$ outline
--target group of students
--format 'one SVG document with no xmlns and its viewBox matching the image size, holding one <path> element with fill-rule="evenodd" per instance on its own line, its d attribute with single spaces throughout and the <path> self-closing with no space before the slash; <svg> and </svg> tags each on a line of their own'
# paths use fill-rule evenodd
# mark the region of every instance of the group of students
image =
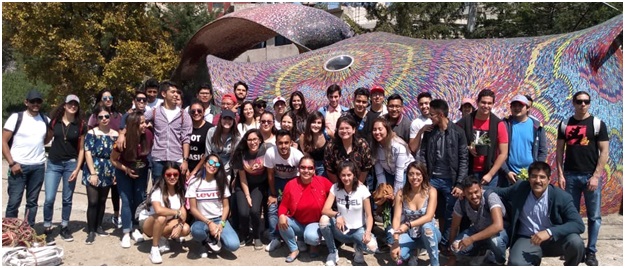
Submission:
<svg viewBox="0 0 625 268">
<path fill-rule="evenodd" d="M 200 85 L 190 106 L 182 109 L 182 92 L 175 82 L 150 79 L 134 92 L 133 107 L 123 114 L 118 111 L 110 90 L 100 90 L 90 119 L 83 120 L 78 97 L 70 94 L 51 114 L 51 119 L 39 113 L 42 97 L 37 91 L 28 92 L 25 102 L 27 111 L 11 115 L 5 124 L 3 135 L 3 154 L 10 166 L 7 217 L 16 217 L 22 194 L 26 189 L 28 222 L 33 227 L 39 189 L 45 181 L 44 226 L 48 242 L 53 243 L 52 215 L 56 191 L 63 180 L 63 204 L 60 236 L 67 241 L 74 240 L 68 228 L 73 193 L 79 172 L 88 197 L 86 244 L 93 244 L 97 235 L 108 235 L 102 227 L 106 200 L 111 191 L 115 221 L 122 229 L 121 247 L 130 248 L 132 239 L 138 242 L 146 235 L 153 238 L 149 258 L 154 263 L 162 263 L 161 253 L 169 250 L 168 241 L 190 235 L 205 246 L 207 252 L 232 251 L 249 244 L 257 250 L 273 251 L 285 243 L 290 251 L 285 262 L 293 262 L 304 250 L 317 257 L 321 243 L 329 249 L 325 264 L 332 266 L 339 262 L 336 242 L 354 244 L 354 263 L 364 263 L 364 254 L 380 253 L 374 234 L 374 211 L 391 210 L 383 217 L 385 242 L 395 263 L 417 265 L 416 248 L 427 250 L 432 265 L 439 265 L 439 254 L 448 255 L 448 264 L 455 264 L 455 256 L 485 254 L 488 264 L 505 264 L 506 248 L 511 245 L 509 265 L 539 265 L 541 256 L 565 255 L 565 264 L 575 265 L 585 260 L 588 265 L 597 265 L 595 244 L 600 222 L 600 171 L 595 171 L 607 157 L 607 127 L 588 113 L 590 94 L 578 91 L 573 97 L 576 114 L 564 124 L 558 136 L 558 173 L 560 186 L 574 196 L 550 185 L 551 168 L 545 163 L 547 151 L 543 124 L 529 115 L 530 101 L 526 96 L 515 96 L 510 103 L 511 116 L 502 120 L 490 112 L 496 98 L 493 91 L 486 89 L 478 93 L 477 102 L 465 98 L 459 106 L 463 116 L 456 123 L 449 121 L 449 103 L 426 92 L 417 95 L 420 115 L 411 122 L 403 113 L 403 98 L 396 93 L 384 98 L 385 90 L 380 87 L 355 89 L 352 109 L 341 106 L 341 87 L 330 85 L 326 92 L 328 103 L 317 110 L 308 111 L 304 93 L 295 90 L 287 100 L 279 95 L 272 100 L 273 112 L 266 110 L 267 102 L 261 99 L 247 100 L 248 85 L 240 81 L 234 84 L 234 93 L 223 94 L 219 107 L 210 84 Z M 590 238 L 586 250 L 579 235 L 585 230 L 578 211 L 581 192 L 585 195 L 588 209 Z M 572 132 L 579 125 L 584 125 L 586 142 L 578 143 Z M 266 246 L 261 241 L 261 225 L 263 218 L 271 240 Z M 51 139 L 52 143 L 46 160 L 43 148 Z M 525 182 L 518 176 L 526 169 L 529 175 Z M 30 131 L 18 131 L 20 124 L 28 124 Z M 562 170 L 562 156 L 566 147 L 566 161 Z M 577 175 L 575 183 L 566 180 Z M 148 189 L 150 173 L 152 188 Z"/>
</svg>

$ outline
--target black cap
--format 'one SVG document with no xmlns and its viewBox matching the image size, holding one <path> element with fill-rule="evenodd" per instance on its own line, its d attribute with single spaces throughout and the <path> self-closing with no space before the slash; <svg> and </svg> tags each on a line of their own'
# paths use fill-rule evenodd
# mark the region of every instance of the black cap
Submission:
<svg viewBox="0 0 625 268">
<path fill-rule="evenodd" d="M 236 118 L 234 112 L 233 112 L 230 110 L 223 110 L 221 115 L 220 118 L 230 117 L 234 120 Z"/>
<path fill-rule="evenodd" d="M 25 99 L 31 101 L 29 100 L 39 99 L 43 100 L 41 93 L 35 89 L 31 89 L 27 94 Z"/>
</svg>

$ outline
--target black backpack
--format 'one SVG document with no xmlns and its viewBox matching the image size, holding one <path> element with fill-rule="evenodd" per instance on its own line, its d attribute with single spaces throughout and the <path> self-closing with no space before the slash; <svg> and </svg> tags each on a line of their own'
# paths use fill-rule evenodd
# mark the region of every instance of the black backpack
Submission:
<svg viewBox="0 0 625 268">
<path fill-rule="evenodd" d="M 24 111 L 20 112 L 18 112 L 17 115 L 18 116 L 15 127 L 13 131 L 13 133 L 8 143 L 9 148 L 11 148 L 12 147 L 13 139 L 21 125 L 23 119 L 23 115 Z M 46 131 L 49 126 L 48 118 L 41 113 L 39 113 L 39 115 L 42 119 L 46 126 Z"/>
</svg>

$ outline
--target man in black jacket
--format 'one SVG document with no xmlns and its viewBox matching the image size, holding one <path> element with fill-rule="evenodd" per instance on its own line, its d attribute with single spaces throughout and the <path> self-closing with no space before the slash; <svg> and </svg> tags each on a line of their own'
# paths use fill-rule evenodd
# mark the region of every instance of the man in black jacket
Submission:
<svg viewBox="0 0 625 268">
<path fill-rule="evenodd" d="M 437 189 L 438 195 L 438 200 L 436 212 L 436 216 L 439 220 L 439 226 L 442 226 L 441 230 L 442 236 L 441 244 L 446 248 L 448 245 L 449 231 L 451 226 L 452 214 L 453 208 L 457 198 L 462 194 L 462 190 L 458 185 L 461 180 L 467 176 L 468 168 L 468 154 L 467 143 L 464 132 L 461 128 L 449 121 L 448 116 L 449 108 L 447 102 L 441 99 L 435 99 L 430 102 L 430 117 L 432 121 L 432 125 L 426 125 L 419 131 L 418 136 L 423 135 L 419 157 L 426 164 L 430 179 L 430 184 Z"/>
<path fill-rule="evenodd" d="M 573 203 L 571 195 L 549 183 L 551 172 L 550 166 L 544 162 L 536 161 L 530 165 L 528 170 L 529 176 L 528 181 L 521 181 L 508 188 L 492 188 L 502 199 L 511 218 L 511 223 L 508 229 L 511 245 L 508 265 L 519 266 L 540 265 L 542 256 L 564 256 L 564 266 L 576 266 L 581 262 L 584 255 L 584 243 L 579 235 L 584 232 L 584 224 Z"/>
</svg>

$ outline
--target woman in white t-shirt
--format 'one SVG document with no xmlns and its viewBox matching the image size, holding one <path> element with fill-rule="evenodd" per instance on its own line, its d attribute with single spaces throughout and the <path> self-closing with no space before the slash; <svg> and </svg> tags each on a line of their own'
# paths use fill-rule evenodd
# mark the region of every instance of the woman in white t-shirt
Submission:
<svg viewBox="0 0 625 268">
<path fill-rule="evenodd" d="M 241 106 L 239 117 L 241 122 L 237 124 L 237 128 L 240 134 L 246 133 L 248 131 L 252 129 L 257 129 L 260 127 L 260 123 L 255 116 L 255 113 L 253 103 L 250 101 L 244 101 Z"/>
<path fill-rule="evenodd" d="M 217 154 L 211 153 L 208 157 L 204 165 L 204 169 L 199 171 L 197 175 L 188 179 L 192 182 L 187 189 L 186 196 L 189 200 L 191 214 L 194 216 L 195 220 L 191 227 L 191 231 L 193 239 L 207 246 L 214 252 L 219 252 L 222 246 L 227 250 L 233 252 L 239 248 L 239 239 L 237 234 L 227 220 L 229 215 L 230 209 L 229 202 L 230 192 L 227 186 L 226 176 L 224 168 L 225 164 L 220 160 Z M 202 256 L 207 256 L 207 254 L 202 254 Z"/>
<path fill-rule="evenodd" d="M 363 251 L 373 252 L 377 251 L 377 243 L 375 237 L 372 233 L 374 222 L 371 207 L 370 197 L 371 195 L 366 185 L 363 184 L 357 179 L 358 169 L 354 161 L 345 161 L 340 163 L 338 169 L 339 180 L 331 187 L 330 192 L 324 206 L 319 224 L 321 233 L 325 239 L 329 254 L 326 261 L 326 265 L 331 266 L 336 265 L 339 259 L 338 253 L 334 239 L 344 243 L 353 243 L 355 253 L 353 263 L 364 263 Z M 338 211 L 334 211 L 332 208 L 335 201 Z"/>
<path fill-rule="evenodd" d="M 186 222 L 187 212 L 184 206 L 184 180 L 180 180 L 180 167 L 174 162 L 167 162 L 163 170 L 162 178 L 155 187 L 150 196 L 150 202 L 149 216 L 145 221 L 142 226 L 143 231 L 148 237 L 152 237 L 152 246 L 149 257 L 152 263 L 157 264 L 162 262 L 161 251 L 165 251 L 170 250 L 166 240 L 169 238 L 175 239 L 187 236 L 190 232 L 190 227 Z"/>
</svg>

